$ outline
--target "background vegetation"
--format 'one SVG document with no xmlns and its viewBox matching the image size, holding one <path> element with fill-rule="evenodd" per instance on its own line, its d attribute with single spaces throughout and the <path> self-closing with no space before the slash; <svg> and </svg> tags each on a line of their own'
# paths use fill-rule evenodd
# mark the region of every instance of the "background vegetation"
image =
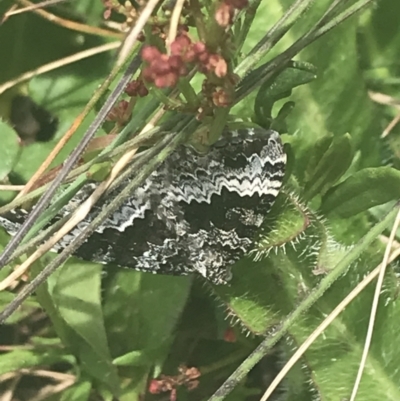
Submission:
<svg viewBox="0 0 400 401">
<path fill-rule="evenodd" d="M 131 182 L 136 186 L 177 144 L 161 149 L 170 131 L 176 139 L 195 131 L 194 116 L 200 117 L 202 132 L 210 133 L 205 141 L 213 142 L 227 122 L 254 123 L 280 131 L 289 157 L 285 186 L 255 246 L 255 251 L 234 266 L 231 285 L 215 287 L 199 278 L 159 276 L 84 262 L 73 257 L 56 270 L 0 327 L 0 385 L 3 400 L 134 400 L 138 399 L 219 400 L 258 400 L 285 363 L 332 310 L 381 262 L 400 195 L 399 150 L 399 127 L 389 125 L 398 112 L 400 36 L 400 4 L 397 0 L 365 1 L 318 0 L 314 1 L 273 0 L 257 2 L 187 2 L 181 19 L 189 24 L 192 41 L 203 39 L 210 51 L 227 61 L 225 74 L 194 65 L 192 81 L 184 74 L 167 88 L 153 80 L 146 97 L 122 95 L 113 110 L 101 127 L 80 163 L 76 182 L 56 192 L 59 208 L 87 178 L 104 179 L 123 152 L 138 144 L 131 141 L 152 118 L 158 128 L 145 138 L 156 144 L 158 155 L 139 166 L 144 173 Z M 49 167 L 59 166 L 81 140 L 106 98 L 124 76 L 125 62 L 116 71 L 119 59 L 114 49 L 64 66 L 4 89 L 12 79 L 48 63 L 124 38 L 109 22 L 135 25 L 138 16 L 126 6 L 118 11 L 116 3 L 88 0 L 63 3 L 48 10 L 63 19 L 54 23 L 33 12 L 7 17 L 0 27 L 0 110 L 1 114 L 0 179 L 5 184 L 21 185 L 28 181 L 79 115 L 114 67 L 112 82 Z M 369 284 L 311 345 L 275 390 L 272 399 L 304 401 L 350 399 L 362 354 L 374 290 Z M 393 262 L 387 269 L 376 318 L 373 336 L 357 400 L 400 400 L 398 266 Z M 37 137 L 20 138 L 10 126 L 10 109 L 13 97 L 23 92 L 60 121 L 54 138 L 41 143 Z M 57 261 L 54 254 L 45 254 L 30 270 L 0 293 L 2 309 L 48 266 Z M 208 29 L 215 28 L 216 14 L 227 4 L 237 10 L 226 28 L 231 37 L 199 33 L 199 18 Z M 146 44 L 163 49 L 161 30 L 154 28 L 175 6 L 166 2 L 145 30 Z M 3 280 L 28 257 L 23 252 L 0 272 Z M 28 237 L 34 238 L 55 210 L 42 214 Z M 15 191 L 1 191 L 4 206 L 15 197 Z M 0 14 L 4 16 L 14 2 L 2 1 Z M 3 229 L 0 238 L 3 247 L 10 239 Z M 159 121 L 153 118 L 163 107 L 167 110 Z M 393 242 L 391 258 L 395 260 L 398 244 Z M 33 194 L 43 194 L 43 180 Z M 127 62 L 140 50 L 134 46 Z M 109 158 L 98 156 L 104 147 Z M 207 77 L 209 92 L 202 84 Z M 73 29 L 72 21 L 82 24 Z M 214 95 L 222 89 L 222 98 Z"/>
</svg>

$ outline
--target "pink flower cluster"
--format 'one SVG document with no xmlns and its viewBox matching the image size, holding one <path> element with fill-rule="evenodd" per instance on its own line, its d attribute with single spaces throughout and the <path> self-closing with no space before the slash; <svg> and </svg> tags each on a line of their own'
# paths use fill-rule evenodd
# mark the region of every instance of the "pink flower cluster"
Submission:
<svg viewBox="0 0 400 401">
<path fill-rule="evenodd" d="M 142 58 L 147 64 L 143 71 L 143 78 L 147 81 L 152 83 L 159 88 L 173 87 L 177 84 L 179 77 L 187 75 L 188 71 L 188 65 L 192 64 L 197 64 L 200 71 L 206 74 L 213 73 L 218 77 L 224 77 L 227 73 L 228 68 L 226 62 L 221 55 L 210 53 L 203 42 L 199 42 L 193 43 L 186 33 L 180 33 L 171 45 L 171 54 L 169 55 L 162 53 L 154 46 L 145 46 L 142 51 Z"/>
<path fill-rule="evenodd" d="M 187 387 L 189 391 L 194 389 L 199 386 L 199 381 L 197 380 L 201 375 L 200 371 L 194 367 L 189 368 L 185 366 L 180 366 L 178 369 L 179 373 L 177 376 L 173 376 L 161 375 L 161 379 L 154 379 L 150 382 L 149 387 L 149 392 L 152 394 L 158 394 L 164 392 L 170 392 L 170 401 L 176 401 L 176 397 L 177 387 L 181 386 L 183 385 Z"/>
</svg>

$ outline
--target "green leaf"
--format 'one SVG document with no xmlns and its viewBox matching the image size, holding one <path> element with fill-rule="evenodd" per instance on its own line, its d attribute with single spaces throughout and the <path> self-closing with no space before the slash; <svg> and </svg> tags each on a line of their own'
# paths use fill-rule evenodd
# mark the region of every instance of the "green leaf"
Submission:
<svg viewBox="0 0 400 401">
<path fill-rule="evenodd" d="M 61 396 L 60 401 L 84 401 L 89 400 L 89 398 L 92 388 L 90 381 L 79 381 L 68 388 L 64 391 L 63 391 Z"/>
<path fill-rule="evenodd" d="M 272 120 L 272 107 L 277 100 L 290 96 L 292 89 L 300 85 L 310 82 L 316 78 L 315 69 L 311 64 L 302 62 L 291 62 L 289 67 L 286 68 L 276 76 L 273 77 L 260 87 L 256 97 L 254 109 L 255 115 L 254 122 L 261 126 L 268 128 L 270 127 Z"/>
<path fill-rule="evenodd" d="M 275 249 L 279 248 L 301 236 L 310 224 L 309 217 L 310 212 L 305 206 L 297 200 L 295 194 L 282 193 L 277 200 L 272 211 L 267 217 L 263 226 L 264 230 L 251 253 L 252 258 L 257 261 L 263 258 L 268 257 L 269 253 Z"/>
<path fill-rule="evenodd" d="M 317 277 L 312 271 L 318 269 L 319 252 L 322 241 L 318 218 L 303 205 L 288 195 L 285 200 L 275 208 L 276 217 L 265 223 L 269 227 L 269 231 L 262 235 L 257 245 L 248 258 L 242 260 L 233 266 L 233 277 L 229 286 L 213 286 L 214 290 L 226 303 L 229 313 L 237 317 L 242 325 L 248 330 L 256 334 L 264 334 L 294 308 L 299 298 L 299 288 L 304 290 L 317 281 Z"/>
<path fill-rule="evenodd" d="M 309 167 L 307 169 L 309 175 L 309 179 L 305 186 L 303 196 L 307 200 L 311 199 L 318 194 L 323 195 L 334 183 L 338 181 L 343 174 L 347 171 L 352 161 L 354 153 L 352 147 L 350 135 L 346 134 L 341 137 L 335 138 L 321 158 L 316 166 L 314 166 L 316 161 L 311 158 Z M 329 141 L 329 136 L 326 140 L 320 141 L 320 147 L 319 152 Z M 313 174 L 309 173 L 313 170 Z"/>
<path fill-rule="evenodd" d="M 110 172 L 111 168 L 111 164 L 108 162 L 102 162 L 104 163 L 99 163 L 94 165 L 88 170 L 87 174 L 92 180 L 101 182 L 107 178 Z"/>
<path fill-rule="evenodd" d="M 117 269 L 108 276 L 105 284 L 104 305 L 104 312 L 108 336 L 112 354 L 115 358 L 144 352 L 153 356 L 147 360 L 147 366 L 151 366 L 159 357 L 163 358 L 170 342 L 179 317 L 186 302 L 191 284 L 191 277 L 175 277 L 149 274 L 123 269 Z"/>
<path fill-rule="evenodd" d="M 0 120 L 0 136 L 1 140 L 0 153 L 0 181 L 7 177 L 8 173 L 9 174 L 16 162 L 20 151 L 19 140 L 18 136 L 14 130 L 7 124 L 3 121 Z"/>
<path fill-rule="evenodd" d="M 7 320 L 7 324 L 11 325 L 19 322 L 23 319 L 31 315 L 33 311 L 41 306 L 32 298 L 34 297 L 29 297 L 19 309 Z M 9 291 L 4 290 L 0 292 L 0 308 L 3 309 L 15 298 L 15 294 Z M 1 270 L 2 276 L 5 272 L 7 275 L 11 273 L 11 266 Z"/>
<path fill-rule="evenodd" d="M 25 368 L 32 368 L 40 366 L 44 366 L 62 362 L 70 364 L 74 363 L 74 358 L 58 348 L 53 349 L 49 348 L 48 349 L 38 350 L 19 350 L 17 349 L 0 355 L 0 374 L 3 374 Z"/>
<path fill-rule="evenodd" d="M 334 138 L 334 134 L 328 133 L 327 134 L 318 139 L 314 145 L 312 152 L 310 152 L 309 158 L 305 167 L 303 174 L 298 174 L 297 177 L 303 181 L 301 182 L 307 183 L 311 182 L 315 175 L 315 171 L 318 165 L 332 144 Z"/>
<path fill-rule="evenodd" d="M 379 2 L 373 12 L 367 13 L 362 18 L 359 31 L 361 60 L 367 71 L 366 78 L 374 77 L 374 80 L 384 83 L 388 80 L 388 85 L 384 88 L 395 94 L 396 88 L 389 83 L 394 81 L 398 75 L 398 71 L 395 64 L 391 60 L 396 60 L 400 55 L 400 32 L 398 29 L 400 22 L 400 3 L 390 0 L 385 0 Z"/>
<path fill-rule="evenodd" d="M 148 365 L 149 361 L 149 356 L 140 351 L 132 351 L 113 360 L 113 364 L 119 366 L 131 366 Z"/>
<path fill-rule="evenodd" d="M 314 385 L 328 400 L 347 398 L 351 392 L 359 365 L 366 332 L 374 289 L 374 285 L 369 285 L 324 332 L 312 345 L 306 354 L 307 366 L 314 372 L 312 376 Z M 382 399 L 393 401 L 398 400 L 400 396 L 399 386 L 400 376 L 395 367 L 400 356 L 398 349 L 392 345 L 400 328 L 399 321 L 396 317 L 400 311 L 395 294 L 397 286 L 397 278 L 388 276 L 385 280 L 375 323 L 373 339 L 358 395 L 360 399 L 367 401 Z M 363 276 L 380 262 L 381 255 L 377 256 L 376 249 L 374 245 L 343 277 L 333 284 L 332 288 L 318 301 L 303 320 L 299 319 L 290 331 L 296 343 L 301 344 L 309 334 L 346 295 L 350 292 Z M 339 380 L 340 387 L 336 386 Z"/>
<path fill-rule="evenodd" d="M 69 327 L 77 334 L 77 338 L 72 340 L 72 346 L 78 350 L 83 369 L 99 380 L 105 383 L 114 394 L 118 394 L 119 382 L 116 371 L 112 364 L 104 325 L 101 302 L 101 277 L 102 267 L 96 264 L 70 261 L 60 269 L 55 286 L 52 291 L 53 300 L 61 316 Z"/>
<path fill-rule="evenodd" d="M 380 131 L 381 112 L 369 98 L 363 77 L 360 70 L 358 32 L 358 19 L 353 17 L 310 45 L 298 55 L 299 59 L 310 63 L 316 67 L 319 74 L 318 78 L 309 84 L 298 87 L 293 93 L 291 100 L 296 101 L 296 106 L 287 121 L 290 133 L 295 133 L 292 143 L 296 156 L 297 164 L 295 174 L 300 177 L 303 173 L 313 152 L 314 146 L 318 140 L 326 135 L 342 136 L 345 132 L 350 132 L 354 149 L 362 152 L 363 158 L 360 164 L 365 167 L 380 164 L 382 144 L 376 136 Z M 283 40 L 286 45 L 290 45 L 293 35 L 303 33 L 305 28 L 314 23 L 317 15 L 321 15 L 332 2 L 326 0 L 315 2 L 312 8 L 301 23 L 293 27 L 292 36 L 286 36 Z M 288 0 L 282 0 L 285 9 L 293 3 Z"/>
<path fill-rule="evenodd" d="M 330 213 L 335 212 L 340 216 L 345 218 L 369 209 L 370 208 L 394 200 L 400 199 L 400 171 L 394 169 L 390 167 L 378 167 L 376 168 L 367 168 L 355 173 L 343 182 L 333 188 L 324 196 L 321 207 L 322 213 Z"/>
<path fill-rule="evenodd" d="M 124 374 L 129 378 L 130 386 L 134 388 L 140 387 L 142 392 L 152 368 L 159 372 L 164 361 L 169 352 L 171 344 L 174 338 L 177 323 L 187 299 L 191 285 L 192 277 L 177 277 L 149 274 L 115 267 L 108 275 L 104 284 L 104 312 L 107 335 L 115 365 L 124 366 Z"/>
<path fill-rule="evenodd" d="M 112 364 L 103 318 L 101 303 L 101 277 L 102 267 L 93 263 L 77 261 L 72 258 L 49 279 L 46 286 L 48 291 L 42 290 L 39 299 L 49 314 L 57 332 L 64 344 L 68 346 L 79 360 L 81 368 L 87 375 L 104 383 L 113 394 L 119 394 L 119 382 L 116 370 Z"/>
</svg>

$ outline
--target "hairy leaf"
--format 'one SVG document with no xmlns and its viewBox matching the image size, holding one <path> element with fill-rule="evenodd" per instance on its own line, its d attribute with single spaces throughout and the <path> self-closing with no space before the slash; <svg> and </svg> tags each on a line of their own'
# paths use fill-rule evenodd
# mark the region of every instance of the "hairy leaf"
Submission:
<svg viewBox="0 0 400 401">
<path fill-rule="evenodd" d="M 334 212 L 343 217 L 348 217 L 356 214 L 378 205 L 394 200 L 400 199 L 400 172 L 390 167 L 379 167 L 377 168 L 366 168 L 354 174 L 341 183 L 330 190 L 323 199 L 321 210 L 325 213 L 330 213 Z"/>
</svg>

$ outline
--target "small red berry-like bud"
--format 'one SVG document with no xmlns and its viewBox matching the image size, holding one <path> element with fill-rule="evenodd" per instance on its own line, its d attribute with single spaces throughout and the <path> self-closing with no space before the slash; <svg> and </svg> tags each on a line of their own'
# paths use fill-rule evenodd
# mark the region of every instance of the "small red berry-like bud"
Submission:
<svg viewBox="0 0 400 401">
<path fill-rule="evenodd" d="M 200 383 L 199 380 L 194 380 L 187 382 L 186 386 L 189 391 L 193 390 L 198 387 Z"/>
<path fill-rule="evenodd" d="M 226 76 L 228 68 L 226 61 L 221 57 L 220 57 L 215 66 L 214 71 L 215 75 L 220 78 Z"/>
<path fill-rule="evenodd" d="M 117 119 L 117 112 L 113 109 L 111 109 L 106 118 L 106 121 L 116 121 Z"/>
<path fill-rule="evenodd" d="M 153 75 L 150 67 L 147 67 L 143 69 L 142 73 L 142 77 L 145 81 L 152 82 L 153 78 Z"/>
<path fill-rule="evenodd" d="M 203 64 L 206 64 L 208 61 L 209 57 L 209 53 L 207 49 L 205 44 L 202 42 L 198 42 L 193 45 L 192 49 L 194 52 L 196 56 L 198 61 Z"/>
<path fill-rule="evenodd" d="M 211 54 L 208 59 L 206 63 L 204 63 L 203 67 L 206 71 L 210 72 L 214 72 L 216 76 L 220 78 L 225 76 L 227 73 L 228 67 L 226 61 L 220 55 L 216 54 Z"/>
<path fill-rule="evenodd" d="M 139 86 L 139 82 L 135 80 L 128 83 L 125 88 L 125 93 L 129 96 L 134 97 L 132 96 L 137 96 L 137 91 Z"/>
<path fill-rule="evenodd" d="M 173 43 L 171 45 L 171 54 L 174 55 L 183 55 L 187 50 L 191 44 L 191 41 L 189 37 L 185 34 L 180 34 L 182 35 L 177 36 Z"/>
<path fill-rule="evenodd" d="M 139 87 L 137 92 L 139 97 L 143 97 L 147 96 L 149 92 L 147 88 L 146 87 L 142 81 L 141 84 Z"/>
<path fill-rule="evenodd" d="M 175 72 L 171 72 L 164 75 L 158 76 L 154 79 L 154 83 L 156 87 L 161 88 L 172 87 L 176 85 L 178 80 L 178 76 Z"/>
<path fill-rule="evenodd" d="M 142 50 L 141 55 L 143 60 L 150 63 L 154 60 L 160 57 L 161 53 L 155 46 L 145 46 Z"/>
<path fill-rule="evenodd" d="M 226 91 L 221 88 L 213 92 L 212 96 L 212 100 L 215 106 L 220 107 L 227 107 L 231 104 L 231 100 L 229 96 L 226 92 Z"/>
<path fill-rule="evenodd" d="M 148 389 L 149 393 L 154 394 L 158 394 L 162 391 L 161 388 L 159 381 L 155 379 L 154 379 L 149 383 L 149 387 Z"/>
<path fill-rule="evenodd" d="M 129 107 L 129 102 L 126 100 L 121 100 L 117 105 L 119 111 L 121 116 L 125 114 L 125 113 Z"/>
<path fill-rule="evenodd" d="M 177 391 L 176 389 L 172 389 L 170 395 L 170 401 L 176 401 L 177 399 Z"/>
<path fill-rule="evenodd" d="M 107 121 L 115 121 L 122 124 L 126 122 L 129 118 L 129 114 L 127 112 L 129 108 L 129 102 L 125 100 L 121 100 L 112 108 L 107 117 Z"/>
<path fill-rule="evenodd" d="M 234 13 L 234 9 L 233 6 L 224 2 L 217 9 L 215 13 L 215 19 L 218 24 L 219 25 L 224 28 L 232 24 L 233 20 Z"/>
<path fill-rule="evenodd" d="M 225 332 L 223 337 L 224 339 L 224 341 L 232 343 L 236 342 L 236 336 L 234 331 L 233 328 L 229 327 Z"/>
<path fill-rule="evenodd" d="M 193 48 L 196 53 L 202 53 L 206 51 L 207 50 L 206 45 L 204 42 L 199 41 L 199 42 L 194 43 Z"/>
<path fill-rule="evenodd" d="M 181 56 L 183 61 L 186 63 L 191 63 L 195 61 L 196 57 L 196 55 L 192 48 L 193 47 L 191 47 L 187 49 L 186 53 Z"/>
<path fill-rule="evenodd" d="M 199 55 L 207 51 L 205 43 L 201 42 L 195 42 L 197 43 L 193 44 L 192 49 L 195 53 L 197 55 Z"/>
<path fill-rule="evenodd" d="M 132 96 L 138 96 L 143 97 L 147 95 L 148 91 L 144 84 L 142 80 L 134 80 L 130 82 L 126 85 L 125 92 L 128 96 L 134 97 Z"/>
<path fill-rule="evenodd" d="M 153 74 L 158 75 L 166 74 L 166 73 L 170 72 L 171 68 L 168 61 L 168 57 L 165 55 L 160 55 L 162 56 L 158 59 L 153 61 L 149 66 Z"/>
<path fill-rule="evenodd" d="M 172 55 L 174 56 L 169 57 L 168 64 L 171 70 L 178 72 L 180 71 L 183 66 L 183 62 L 180 56 L 176 55 Z"/>
<path fill-rule="evenodd" d="M 191 380 L 199 378 L 201 375 L 201 373 L 199 369 L 195 367 L 192 367 L 184 369 L 184 372 L 183 372 L 187 378 L 187 379 Z"/>
<path fill-rule="evenodd" d="M 106 9 L 103 13 L 103 17 L 106 21 L 107 20 L 111 17 L 111 9 Z"/>
</svg>

